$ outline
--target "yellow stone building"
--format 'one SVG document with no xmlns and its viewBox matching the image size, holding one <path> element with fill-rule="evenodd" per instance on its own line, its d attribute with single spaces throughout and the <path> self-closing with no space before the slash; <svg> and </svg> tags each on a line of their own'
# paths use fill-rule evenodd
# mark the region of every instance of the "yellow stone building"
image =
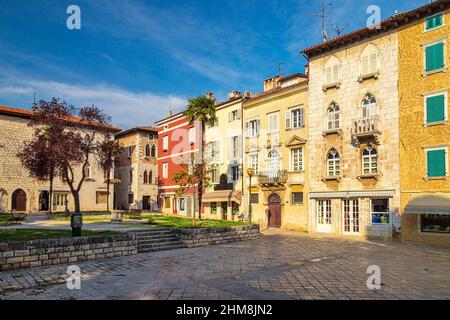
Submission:
<svg viewBox="0 0 450 320">
<path fill-rule="evenodd" d="M 450 173 L 449 169 L 450 159 L 450 128 L 448 120 L 449 108 L 448 98 L 450 85 L 450 76 L 448 70 L 450 63 L 449 39 L 450 29 L 450 1 L 438 1 L 416 11 L 413 22 L 401 28 L 398 33 L 399 43 L 399 84 L 400 136 L 401 190 L 402 236 L 403 241 L 418 241 L 426 243 L 450 245 Z"/>
<path fill-rule="evenodd" d="M 245 98 L 240 92 L 233 91 L 229 93 L 227 101 L 216 104 L 216 115 L 217 121 L 215 125 L 207 128 L 205 133 L 207 170 L 210 184 L 203 197 L 206 218 L 210 219 L 233 220 L 239 219 L 242 213 L 241 207 L 242 195 L 242 102 Z"/>
<path fill-rule="evenodd" d="M 248 203 L 251 202 L 251 208 L 252 220 L 263 227 L 281 227 L 285 229 L 307 230 L 307 182 L 304 174 L 308 167 L 306 150 L 307 128 L 306 122 L 308 91 L 308 80 L 306 76 L 301 74 L 294 74 L 286 77 L 278 76 L 270 78 L 264 81 L 264 91 L 243 101 L 243 120 L 244 152 L 243 156 L 244 168 L 244 209 L 248 212 Z M 256 175 L 252 176 L 250 189 L 250 178 L 246 172 L 248 168 L 252 168 Z"/>
</svg>

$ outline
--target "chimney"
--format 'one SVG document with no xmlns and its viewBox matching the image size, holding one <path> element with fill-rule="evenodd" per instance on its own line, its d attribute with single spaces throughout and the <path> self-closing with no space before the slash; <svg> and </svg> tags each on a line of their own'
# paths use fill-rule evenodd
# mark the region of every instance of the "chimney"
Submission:
<svg viewBox="0 0 450 320">
<path fill-rule="evenodd" d="M 168 117 L 172 117 L 173 115 L 172 108 L 173 107 L 169 106 Z"/>
<path fill-rule="evenodd" d="M 273 77 L 272 77 L 265 80 L 264 83 L 264 92 L 274 89 L 278 88 L 280 85 L 279 81 L 282 79 L 282 75 L 278 75 Z"/>
<path fill-rule="evenodd" d="M 241 93 L 235 90 L 231 91 L 228 95 L 228 98 L 229 100 L 241 97 L 242 95 Z"/>
</svg>

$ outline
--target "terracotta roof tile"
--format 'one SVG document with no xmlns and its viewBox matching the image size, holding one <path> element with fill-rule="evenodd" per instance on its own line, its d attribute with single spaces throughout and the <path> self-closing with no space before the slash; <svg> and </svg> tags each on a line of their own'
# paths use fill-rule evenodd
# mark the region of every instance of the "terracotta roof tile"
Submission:
<svg viewBox="0 0 450 320">
<path fill-rule="evenodd" d="M 14 108 L 6 106 L 0 106 L 0 114 L 4 114 L 19 117 L 30 118 L 33 114 L 32 110 L 16 108 Z M 69 117 L 68 122 L 76 124 L 91 126 L 99 126 L 96 124 L 90 123 L 79 118 L 73 117 Z M 121 129 L 113 126 L 108 126 L 108 130 L 109 129 L 116 132 L 121 131 Z"/>
</svg>

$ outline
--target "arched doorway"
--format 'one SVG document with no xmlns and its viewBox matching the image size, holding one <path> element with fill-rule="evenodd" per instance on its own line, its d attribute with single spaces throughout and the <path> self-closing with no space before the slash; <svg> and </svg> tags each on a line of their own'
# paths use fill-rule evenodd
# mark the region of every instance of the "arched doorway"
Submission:
<svg viewBox="0 0 450 320">
<path fill-rule="evenodd" d="M 268 225 L 269 227 L 273 227 L 280 228 L 281 226 L 281 199 L 279 195 L 275 193 L 274 193 L 269 196 L 268 200 L 269 208 L 269 212 Z"/>
<path fill-rule="evenodd" d="M 49 211 L 49 192 L 47 191 L 42 191 L 39 195 L 39 211 Z"/>
<path fill-rule="evenodd" d="M 21 189 L 18 189 L 14 191 L 12 195 L 12 210 L 24 212 L 26 211 L 27 197 L 25 192 Z"/>
</svg>

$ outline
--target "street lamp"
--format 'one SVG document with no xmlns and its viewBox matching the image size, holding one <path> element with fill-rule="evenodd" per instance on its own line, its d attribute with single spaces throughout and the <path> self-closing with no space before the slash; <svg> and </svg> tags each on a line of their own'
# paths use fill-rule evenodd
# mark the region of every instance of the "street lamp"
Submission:
<svg viewBox="0 0 450 320">
<path fill-rule="evenodd" d="M 252 215 L 251 198 L 252 178 L 255 174 L 254 170 L 252 168 L 248 168 L 246 171 L 246 172 L 249 177 L 249 200 L 248 217 L 248 222 L 250 226 L 252 222 Z"/>
</svg>

